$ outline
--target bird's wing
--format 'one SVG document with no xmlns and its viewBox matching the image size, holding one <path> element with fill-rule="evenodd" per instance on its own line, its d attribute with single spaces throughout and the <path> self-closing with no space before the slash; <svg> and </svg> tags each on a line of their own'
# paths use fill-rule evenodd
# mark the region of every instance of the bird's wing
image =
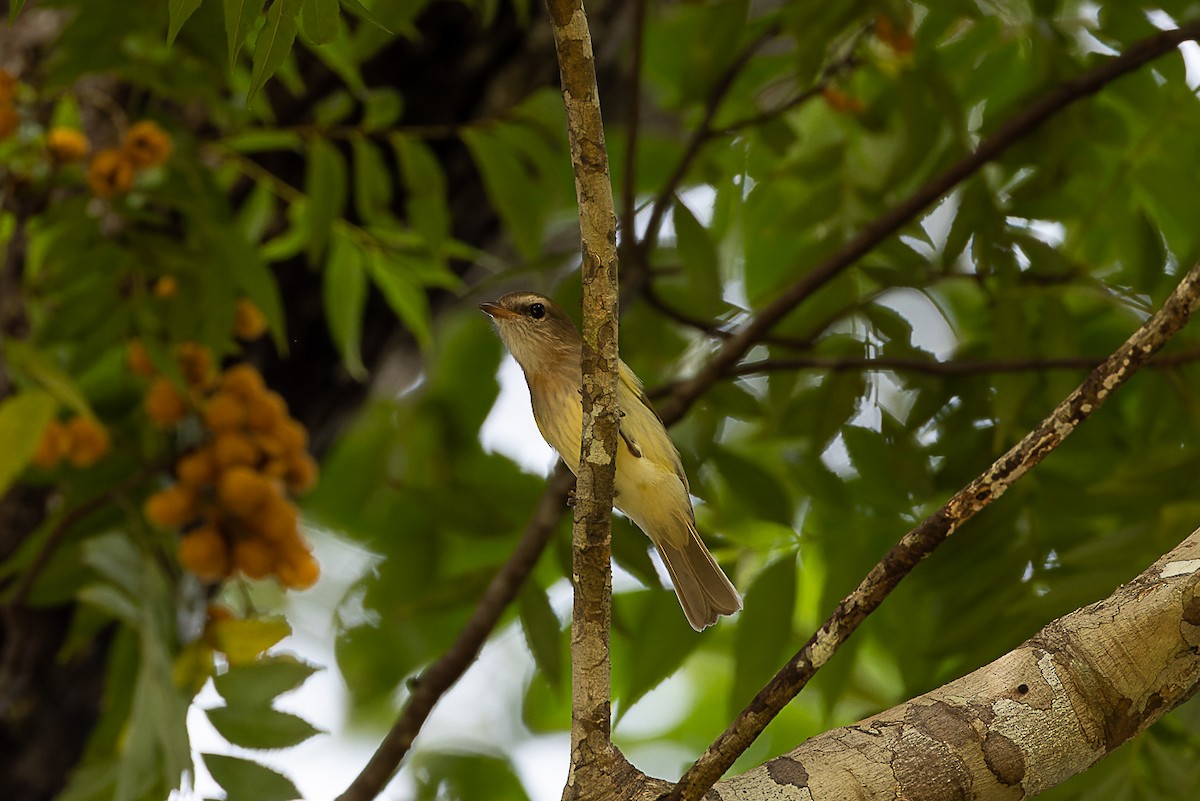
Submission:
<svg viewBox="0 0 1200 801">
<path fill-rule="evenodd" d="M 662 436 L 665 440 L 674 471 L 686 490 L 690 495 L 690 486 L 679 455 L 670 439 L 639 378 L 623 361 L 619 361 L 619 388 L 618 395 L 619 401 L 625 404 L 639 404 L 647 409 L 662 428 Z M 632 455 L 640 457 L 644 450 L 623 420 L 620 429 L 620 433 Z M 623 419 L 627 413 L 622 412 Z"/>
</svg>

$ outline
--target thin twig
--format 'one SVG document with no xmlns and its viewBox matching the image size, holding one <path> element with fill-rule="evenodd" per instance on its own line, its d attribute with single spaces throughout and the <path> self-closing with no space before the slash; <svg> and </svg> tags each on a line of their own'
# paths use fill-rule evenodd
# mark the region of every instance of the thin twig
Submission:
<svg viewBox="0 0 1200 801">
<path fill-rule="evenodd" d="M 641 262 L 648 263 L 648 255 L 654 248 L 664 215 L 677 190 L 703 145 L 713 137 L 713 122 L 726 96 L 743 69 L 758 50 L 782 31 L 778 23 L 769 26 L 743 48 L 713 84 L 706 99 L 703 115 L 700 123 L 689 138 L 675 167 L 653 202 L 644 238 L 637 245 Z"/>
<path fill-rule="evenodd" d="M 868 225 L 856 236 L 794 283 L 781 291 L 722 347 L 696 376 L 677 385 L 675 392 L 659 407 L 663 419 L 677 420 L 704 391 L 724 375 L 788 313 L 829 281 L 852 265 L 934 202 L 1070 104 L 1095 93 L 1118 78 L 1173 50 L 1181 43 L 1200 37 L 1200 20 L 1191 20 L 1175 30 L 1161 32 L 1133 44 L 1121 54 L 1074 78 L 1061 83 L 1003 124 L 974 151 L 938 175 Z"/>
<path fill-rule="evenodd" d="M 521 586 L 535 566 L 561 519 L 573 478 L 561 461 L 548 482 L 530 522 L 512 554 L 492 579 L 471 616 L 445 654 L 421 673 L 399 716 L 366 765 L 336 801 L 370 801 L 380 793 L 403 759 L 435 704 L 471 665 L 505 609 L 516 596 Z"/>
<path fill-rule="evenodd" d="M 764 360 L 740 364 L 731 371 L 730 376 L 742 376 L 794 370 L 815 369 L 830 372 L 863 371 L 889 371 L 915 373 L 943 377 L 954 377 L 1053 370 L 1092 369 L 1104 362 L 1104 357 L 1074 356 L 1005 360 L 961 360 L 939 361 L 910 357 L 841 358 L 837 357 L 807 356 Z M 1200 348 L 1156 357 L 1147 364 L 1149 368 L 1170 369 L 1181 365 L 1200 361 Z"/>
<path fill-rule="evenodd" d="M 647 10 L 647 0 L 634 0 L 632 11 L 632 28 L 630 36 L 631 56 L 625 131 L 625 149 L 623 165 L 622 217 L 621 224 L 627 236 L 632 237 L 635 229 L 636 203 L 636 155 L 640 124 L 641 82 L 644 47 L 644 28 Z"/>
<path fill-rule="evenodd" d="M 691 801 L 701 798 L 822 666 L 904 578 L 955 531 L 997 498 L 1057 447 L 1185 325 L 1200 303 L 1200 263 L 1190 270 L 1160 308 L 1026 436 L 937 510 L 904 535 L 849 595 L 845 597 L 824 624 L 759 693 L 678 782 L 670 798 Z"/>
</svg>

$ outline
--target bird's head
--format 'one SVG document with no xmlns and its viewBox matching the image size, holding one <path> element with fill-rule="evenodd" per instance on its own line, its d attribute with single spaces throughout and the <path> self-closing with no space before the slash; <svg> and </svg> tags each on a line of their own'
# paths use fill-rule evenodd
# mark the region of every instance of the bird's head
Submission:
<svg viewBox="0 0 1200 801">
<path fill-rule="evenodd" d="M 532 292 L 515 292 L 503 296 L 495 301 L 480 303 L 479 308 L 491 317 L 503 342 L 516 360 L 526 372 L 553 369 L 568 359 L 578 364 L 581 338 L 574 324 L 561 307 L 548 297 Z"/>
</svg>

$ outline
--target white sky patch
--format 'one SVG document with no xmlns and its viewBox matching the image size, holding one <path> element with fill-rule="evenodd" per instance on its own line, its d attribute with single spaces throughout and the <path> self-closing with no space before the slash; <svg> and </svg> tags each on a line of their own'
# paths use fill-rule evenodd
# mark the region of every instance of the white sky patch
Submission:
<svg viewBox="0 0 1200 801">
<path fill-rule="evenodd" d="M 553 450 L 543 439 L 534 420 L 528 388 L 522 370 L 511 356 L 506 356 L 498 369 L 497 376 L 500 386 L 500 392 L 494 405 L 480 430 L 480 442 L 485 451 L 500 454 L 514 461 L 526 472 L 543 476 L 549 475 L 557 459 Z"/>
<path fill-rule="evenodd" d="M 957 344 L 956 338 L 952 329 L 936 305 L 920 292 L 909 289 L 892 289 L 883 294 L 876 302 L 901 314 L 912 326 L 912 341 L 915 346 L 933 354 L 940 360 L 945 360 L 952 354 Z"/>
</svg>

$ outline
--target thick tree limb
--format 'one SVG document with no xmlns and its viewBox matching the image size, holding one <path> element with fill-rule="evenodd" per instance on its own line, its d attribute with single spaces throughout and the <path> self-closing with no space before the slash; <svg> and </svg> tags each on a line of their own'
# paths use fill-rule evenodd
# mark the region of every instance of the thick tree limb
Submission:
<svg viewBox="0 0 1200 801">
<path fill-rule="evenodd" d="M 1041 792 L 1088 768 L 1200 690 L 1200 534 L 1198 530 L 1140 575 L 1103 600 L 1054 621 L 1021 646 L 992 663 L 938 689 L 858 723 L 815 736 L 791 752 L 735 778 L 717 784 L 709 799 L 776 799 L 850 798 L 863 799 L 921 798 L 930 801 L 961 799 L 1016 799 Z"/>
<path fill-rule="evenodd" d="M 1053 450 L 1181 328 L 1200 304 L 1200 263 L 1191 269 L 1163 304 L 1128 340 L 1085 379 L 1044 421 L 935 512 L 902 537 L 846 598 L 813 636 L 771 680 L 686 773 L 676 787 L 674 797 L 692 800 L 703 796 L 782 709 L 913 568 L 975 514 L 995 500 Z"/>
<path fill-rule="evenodd" d="M 1003 124 L 974 151 L 932 179 L 890 210 L 877 218 L 831 256 L 779 293 L 744 326 L 725 341 L 720 349 L 694 377 L 678 385 L 672 395 L 658 405 L 663 419 L 677 420 L 704 391 L 733 368 L 753 346 L 762 340 L 772 327 L 828 281 L 849 267 L 931 204 L 1073 102 L 1095 93 L 1116 79 L 1175 49 L 1180 43 L 1200 37 L 1200 20 L 1190 20 L 1174 30 L 1162 32 L 1133 44 L 1122 53 L 1075 78 L 1063 82 Z"/>
<path fill-rule="evenodd" d="M 587 774 L 605 770 L 621 760 L 611 743 L 611 687 L 609 643 L 611 620 L 611 524 L 619 417 L 617 402 L 618 360 L 616 220 L 590 34 L 582 0 L 547 0 L 558 58 L 578 203 L 581 234 L 583 307 L 582 388 L 583 419 L 573 535 L 572 698 L 571 767 L 563 798 L 578 798 L 589 794 Z"/>
<path fill-rule="evenodd" d="M 338 796 L 337 801 L 369 801 L 380 793 L 403 759 L 435 704 L 473 662 L 505 609 L 516 596 L 521 586 L 534 567 L 561 518 L 573 477 L 561 461 L 550 478 L 528 527 L 512 554 L 490 582 L 472 615 L 449 650 L 421 673 L 398 718 L 380 744 L 366 766 L 342 794 Z"/>
</svg>

